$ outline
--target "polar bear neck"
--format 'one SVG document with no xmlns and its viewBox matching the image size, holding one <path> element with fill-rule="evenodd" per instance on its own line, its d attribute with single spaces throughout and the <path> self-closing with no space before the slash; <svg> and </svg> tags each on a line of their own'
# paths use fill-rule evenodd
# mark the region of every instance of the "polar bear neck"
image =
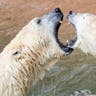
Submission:
<svg viewBox="0 0 96 96">
<path fill-rule="evenodd" d="M 55 46 L 55 43 L 49 46 L 49 41 L 45 40 L 41 42 L 41 41 L 38 40 L 38 44 L 36 44 L 36 46 L 31 45 L 29 46 L 25 44 L 23 44 L 20 42 L 15 42 L 17 44 L 13 44 L 14 42 L 13 40 L 7 47 L 6 46 L 3 52 L 0 54 L 4 54 L 4 56 L 6 59 L 5 55 L 8 54 L 8 50 L 10 54 L 15 50 L 19 50 L 14 52 L 16 53 L 13 53 L 13 56 L 9 54 L 9 55 L 6 56 L 10 56 L 8 60 L 9 60 L 8 63 L 9 61 L 10 65 L 5 66 L 4 70 L 3 71 L 5 70 L 5 72 L 2 76 L 1 83 L 1 85 L 3 89 L 0 89 L 1 90 L 3 91 L 0 94 L 1 94 L 0 96 L 2 96 L 3 92 L 4 89 L 4 94 L 11 94 L 9 95 L 12 96 L 26 96 L 27 91 L 30 89 L 31 85 L 33 86 L 39 78 L 42 79 L 44 75 L 44 71 L 48 66 L 48 68 L 53 65 L 57 62 L 57 58 L 59 57 L 60 54 L 57 54 L 58 56 L 56 56 L 55 52 L 59 51 L 58 50 L 58 46 L 57 49 L 53 49 L 56 48 L 57 44 Z M 12 66 L 10 62 L 10 57 L 13 63 Z M 49 48 L 53 46 L 54 46 L 52 51 L 52 48 Z M 12 49 L 13 51 L 11 51 Z M 7 95 L 3 95 L 5 96 Z M 12 46 L 13 45 L 15 46 Z"/>
</svg>

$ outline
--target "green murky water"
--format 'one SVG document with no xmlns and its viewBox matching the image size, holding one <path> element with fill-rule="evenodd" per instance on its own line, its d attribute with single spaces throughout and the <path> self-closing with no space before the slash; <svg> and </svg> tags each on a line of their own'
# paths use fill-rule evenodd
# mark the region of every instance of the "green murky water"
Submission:
<svg viewBox="0 0 96 96">
<path fill-rule="evenodd" d="M 50 71 L 51 72 L 46 72 L 46 75 L 43 80 L 38 82 L 34 89 L 32 90 L 32 94 L 33 94 L 32 96 L 64 96 L 64 95 L 69 96 L 72 92 L 85 89 L 89 89 L 90 90 L 94 93 L 96 93 L 96 62 L 95 58 L 94 58 L 91 56 L 87 56 L 82 53 L 78 51 L 76 51 L 76 52 L 67 57 L 62 58 L 62 60 L 55 65 Z M 31 95 L 28 95 L 30 96 L 31 96 Z"/>
</svg>

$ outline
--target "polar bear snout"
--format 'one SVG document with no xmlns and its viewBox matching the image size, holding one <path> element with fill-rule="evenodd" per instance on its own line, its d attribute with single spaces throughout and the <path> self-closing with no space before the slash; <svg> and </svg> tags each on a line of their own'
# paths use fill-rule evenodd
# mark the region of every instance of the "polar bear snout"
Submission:
<svg viewBox="0 0 96 96">
<path fill-rule="evenodd" d="M 49 14 L 54 16 L 52 17 L 56 17 L 58 22 L 59 21 L 61 20 L 62 22 L 64 15 L 59 8 L 55 8 L 52 12 L 52 13 Z M 56 21 L 56 20 L 55 19 L 55 21 Z"/>
<path fill-rule="evenodd" d="M 73 17 L 77 15 L 77 13 L 73 11 L 69 11 L 69 13 L 67 17 L 68 18 Z"/>
<path fill-rule="evenodd" d="M 59 13 L 63 15 L 63 14 L 59 8 L 55 8 L 53 11 L 53 13 Z"/>
<path fill-rule="evenodd" d="M 69 14 L 72 14 L 73 12 L 74 11 L 69 11 Z"/>
<path fill-rule="evenodd" d="M 74 24 L 74 18 L 77 14 L 77 13 L 73 11 L 69 11 L 69 15 L 68 13 L 67 18 L 69 22 L 69 23 Z"/>
<path fill-rule="evenodd" d="M 47 26 L 50 25 L 48 26 L 52 25 L 50 26 L 55 26 L 59 23 L 61 23 L 61 21 L 62 21 L 64 16 L 60 9 L 58 8 L 56 8 L 50 12 L 46 14 L 41 17 L 42 24 L 47 24 Z"/>
<path fill-rule="evenodd" d="M 72 11 L 69 11 L 69 15 L 76 15 L 76 12 Z"/>
</svg>

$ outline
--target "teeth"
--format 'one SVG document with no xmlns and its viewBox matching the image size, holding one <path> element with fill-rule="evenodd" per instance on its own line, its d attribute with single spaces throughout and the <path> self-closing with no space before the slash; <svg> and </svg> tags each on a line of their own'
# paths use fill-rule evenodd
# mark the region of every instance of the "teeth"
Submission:
<svg viewBox="0 0 96 96">
<path fill-rule="evenodd" d="M 70 24 L 70 22 L 67 23 Z"/>
<path fill-rule="evenodd" d="M 66 43 L 70 42 L 68 41 L 67 39 Z"/>
<path fill-rule="evenodd" d="M 61 24 L 64 22 L 60 21 Z"/>
</svg>

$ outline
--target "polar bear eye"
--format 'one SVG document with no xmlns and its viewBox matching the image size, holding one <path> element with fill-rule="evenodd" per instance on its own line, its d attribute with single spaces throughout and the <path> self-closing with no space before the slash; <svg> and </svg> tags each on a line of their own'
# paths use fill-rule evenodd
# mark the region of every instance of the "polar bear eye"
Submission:
<svg viewBox="0 0 96 96">
<path fill-rule="evenodd" d="M 17 51 L 12 54 L 15 55 L 19 54 L 19 51 Z"/>
<path fill-rule="evenodd" d="M 38 19 L 37 22 L 37 24 L 40 24 L 41 20 L 42 19 Z"/>
</svg>

